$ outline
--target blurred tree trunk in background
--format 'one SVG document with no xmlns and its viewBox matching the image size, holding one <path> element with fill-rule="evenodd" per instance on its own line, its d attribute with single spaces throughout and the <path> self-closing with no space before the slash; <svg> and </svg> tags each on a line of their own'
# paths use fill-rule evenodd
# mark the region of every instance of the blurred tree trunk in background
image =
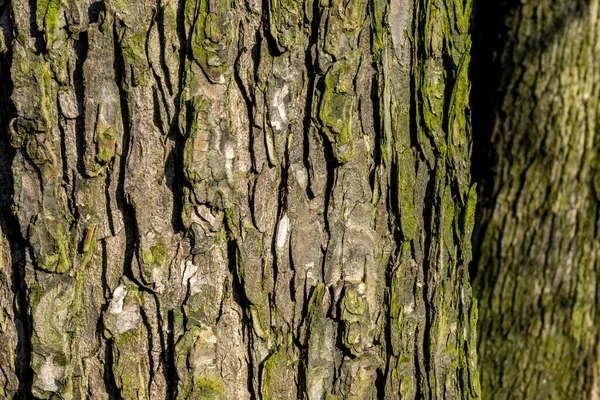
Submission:
<svg viewBox="0 0 600 400">
<path fill-rule="evenodd" d="M 477 14 L 477 24 L 489 24 L 481 30 L 489 29 L 503 15 L 501 27 L 486 38 L 480 47 L 499 45 L 494 68 L 501 70 L 496 96 L 491 142 L 493 157 L 483 162 L 491 163 L 491 174 L 484 184 L 481 242 L 473 286 L 479 301 L 480 316 L 478 334 L 482 390 L 485 398 L 506 399 L 585 399 L 598 397 L 598 358 L 597 347 L 599 330 L 598 287 L 600 186 L 599 161 L 600 31 L 598 1 L 548 0 L 527 0 L 522 2 L 504 1 L 487 16 Z M 479 104 L 490 103 L 480 97 Z M 475 114 L 486 105 L 474 109 Z M 479 76 L 483 81 L 491 76 Z"/>
<path fill-rule="evenodd" d="M 472 1 L 412 0 L 130 0 L 0 0 L 1 103 L 0 168 L 2 231 L 0 249 L 0 396 L 9 398 L 240 399 L 273 399 L 478 398 L 479 394 L 475 336 L 476 308 L 472 301 L 468 275 L 476 198 L 470 175 L 471 142 L 469 100 L 470 21 Z"/>
</svg>

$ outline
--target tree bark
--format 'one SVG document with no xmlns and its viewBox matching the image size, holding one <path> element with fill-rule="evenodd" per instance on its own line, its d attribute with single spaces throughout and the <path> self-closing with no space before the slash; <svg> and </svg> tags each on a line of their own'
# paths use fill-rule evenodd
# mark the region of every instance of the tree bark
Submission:
<svg viewBox="0 0 600 400">
<path fill-rule="evenodd" d="M 481 247 L 474 287 L 480 302 L 479 343 L 482 389 L 486 398 L 553 399 L 598 397 L 598 254 L 598 201 L 600 197 L 598 167 L 598 100 L 600 84 L 599 54 L 600 40 L 598 1 L 545 1 L 504 2 L 498 15 L 506 15 L 502 35 L 504 44 L 495 63 L 502 68 L 491 145 L 493 149 L 492 173 L 486 184 L 483 199 Z"/>
<path fill-rule="evenodd" d="M 475 329 L 477 313 L 468 278 L 476 194 L 470 178 L 471 131 L 469 118 L 470 1 L 412 0 L 224 0 L 148 1 L 0 0 L 3 97 L 2 110 L 2 168 L 4 237 L 0 250 L 1 345 L 8 355 L 0 358 L 0 388 L 6 397 L 162 399 L 274 399 L 479 398 Z"/>
</svg>

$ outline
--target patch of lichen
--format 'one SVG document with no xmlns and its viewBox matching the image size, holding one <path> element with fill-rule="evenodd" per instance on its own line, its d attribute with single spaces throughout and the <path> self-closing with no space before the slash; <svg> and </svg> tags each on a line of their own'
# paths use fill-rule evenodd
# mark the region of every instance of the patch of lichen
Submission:
<svg viewBox="0 0 600 400">
<path fill-rule="evenodd" d="M 341 319 L 344 323 L 344 333 L 342 337 L 342 343 L 355 355 L 362 353 L 364 347 L 369 338 L 369 330 L 371 325 L 371 321 L 369 317 L 368 306 L 366 299 L 366 285 L 363 283 L 349 284 L 345 287 L 343 297 L 340 304 L 341 315 Z"/>
<path fill-rule="evenodd" d="M 344 59 L 348 50 L 348 44 L 356 42 L 364 21 L 365 13 L 368 4 L 362 0 L 351 0 L 347 1 L 339 0 L 332 0 L 329 5 L 329 16 L 326 27 L 327 33 L 324 39 L 323 50 L 337 59 Z"/>
<path fill-rule="evenodd" d="M 125 62 L 125 71 L 130 78 L 130 83 L 134 86 L 143 86 L 148 82 L 150 73 L 146 56 L 147 34 L 145 30 L 141 29 L 132 34 L 121 38 L 120 45 L 121 53 Z"/>
<path fill-rule="evenodd" d="M 319 109 L 319 118 L 322 125 L 324 134 L 332 145 L 334 155 L 340 163 L 346 163 L 353 157 L 355 149 L 352 128 L 355 116 L 356 99 L 354 93 L 354 83 L 360 59 L 356 53 L 352 52 L 346 60 L 334 63 L 324 77 L 324 86 Z"/>
<path fill-rule="evenodd" d="M 294 46 L 298 41 L 303 29 L 304 7 L 305 2 L 297 0 L 270 0 L 269 5 L 269 31 L 276 43 L 280 52 L 285 52 Z"/>
<path fill-rule="evenodd" d="M 97 133 L 95 139 L 97 147 L 96 158 L 99 163 L 103 164 L 107 164 L 111 162 L 115 155 L 116 147 L 116 133 L 114 127 L 102 127 L 105 129 L 97 129 Z"/>
<path fill-rule="evenodd" d="M 52 111 L 54 108 L 53 85 L 52 87 L 53 76 L 47 62 L 40 56 L 28 51 L 20 46 L 13 46 L 13 59 L 11 69 L 11 77 L 15 87 L 15 93 L 12 95 L 22 94 L 15 99 L 25 101 L 25 96 L 28 96 L 28 102 L 19 104 L 23 111 L 23 117 L 29 120 L 34 120 L 34 132 L 49 132 L 53 125 Z"/>
<path fill-rule="evenodd" d="M 463 260 L 467 265 L 470 261 L 470 258 L 472 251 L 471 239 L 475 224 L 475 216 L 477 205 L 477 185 L 473 184 L 470 188 L 467 195 L 467 200 L 464 208 L 462 220 L 462 226 L 457 226 L 456 231 L 461 234 L 461 252 L 466 256 L 470 257 Z"/>
<path fill-rule="evenodd" d="M 5 36 L 4 31 L 0 31 L 0 54 L 4 54 L 8 50 L 8 46 L 6 44 L 6 40 Z M 0 390 L 3 390 L 3 387 L 0 387 Z"/>
<path fill-rule="evenodd" d="M 155 264 L 161 266 L 165 264 L 167 253 L 162 240 L 159 240 L 156 244 L 152 246 L 148 249 L 142 249 L 142 261 L 146 264 Z"/>
<path fill-rule="evenodd" d="M 30 241 L 33 245 L 35 258 L 38 268 L 50 272 L 65 273 L 70 267 L 70 245 L 69 234 L 65 230 L 62 222 L 56 222 L 51 219 L 45 218 L 40 218 L 30 228 Z"/>
<path fill-rule="evenodd" d="M 52 47 L 53 42 L 56 34 L 56 30 L 59 18 L 59 14 L 61 10 L 62 2 L 61 0 L 38 0 L 36 4 L 36 23 L 39 30 L 44 33 L 45 40 L 48 48 Z"/>
<path fill-rule="evenodd" d="M 408 150 L 398 156 L 397 185 L 398 207 L 400 211 L 400 229 L 405 240 L 411 240 L 416 237 L 418 230 L 418 223 L 414 208 L 415 197 L 416 177 L 414 171 L 414 167 L 416 160 L 411 150 Z"/>
<path fill-rule="evenodd" d="M 284 347 L 278 349 L 265 360 L 262 369 L 261 391 L 262 397 L 266 400 L 277 400 L 289 387 L 289 382 L 284 381 L 288 371 L 290 371 L 292 361 L 288 356 Z M 288 387 L 284 389 L 283 385 Z"/>
<path fill-rule="evenodd" d="M 230 9 L 232 3 L 228 0 L 223 0 L 216 2 L 210 2 L 207 0 L 199 0 L 197 11 L 197 15 L 190 43 L 193 57 L 211 82 L 218 83 L 223 80 L 223 76 L 229 67 L 227 62 L 229 50 L 228 46 L 233 34 L 232 25 L 230 20 L 231 16 Z M 216 5 L 216 9 L 212 8 Z"/>
<path fill-rule="evenodd" d="M 376 65 L 382 62 L 382 55 L 384 44 L 384 22 L 385 18 L 384 14 L 386 9 L 386 3 L 382 0 L 374 0 L 370 2 L 370 12 L 372 16 L 371 21 L 371 28 L 373 41 L 372 42 L 372 52 L 374 60 L 373 60 Z"/>
<path fill-rule="evenodd" d="M 220 399 L 224 398 L 224 387 L 222 379 L 212 375 L 205 373 L 194 379 L 195 392 L 199 400 L 211 400 Z"/>
<path fill-rule="evenodd" d="M 97 243 L 97 230 L 98 224 L 96 222 L 85 229 L 83 241 L 81 245 L 82 256 L 81 263 L 81 267 L 76 272 L 76 286 L 75 301 L 73 307 L 75 316 L 79 316 L 83 306 L 83 296 L 84 280 L 86 269 L 92 260 Z M 78 320 L 77 322 L 78 326 L 84 321 Z"/>
</svg>

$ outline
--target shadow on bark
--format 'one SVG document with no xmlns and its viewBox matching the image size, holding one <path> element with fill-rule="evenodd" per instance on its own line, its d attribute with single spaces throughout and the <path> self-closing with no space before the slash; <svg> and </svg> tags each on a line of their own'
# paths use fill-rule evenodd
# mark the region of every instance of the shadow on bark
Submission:
<svg viewBox="0 0 600 400">
<path fill-rule="evenodd" d="M 558 135 L 559 123 L 549 124 L 535 120 L 543 114 L 561 115 L 552 108 L 568 107 L 560 103 L 552 104 L 549 96 L 556 95 L 535 79 L 559 80 L 563 61 L 570 69 L 573 56 L 560 54 L 553 58 L 557 64 L 542 64 L 548 61 L 547 53 L 555 55 L 558 42 L 562 46 L 574 23 L 589 16 L 588 1 L 505 1 L 497 3 L 475 0 L 472 57 L 470 74 L 473 87 L 471 95 L 473 134 L 472 175 L 478 186 L 478 202 L 473 240 L 474 259 L 469 268 L 475 297 L 479 300 L 480 316 L 478 331 L 480 368 L 484 398 L 500 398 L 510 390 L 513 396 L 531 398 L 532 390 L 547 390 L 536 394 L 541 398 L 552 393 L 572 398 L 589 389 L 574 388 L 584 379 L 586 387 L 591 381 L 586 375 L 592 368 L 587 360 L 596 358 L 596 350 L 588 351 L 575 340 L 574 333 L 578 326 L 573 313 L 579 300 L 570 287 L 572 278 L 561 273 L 560 263 L 566 264 L 568 256 L 551 247 L 563 233 L 561 224 L 547 221 L 561 221 L 561 210 L 554 214 L 550 191 L 559 184 L 550 178 L 550 166 L 563 161 L 553 160 L 557 149 L 545 148 L 548 136 Z M 536 196 L 531 195 L 532 180 L 545 178 L 534 188 L 542 190 Z M 560 365 L 566 370 L 556 372 L 550 368 L 549 364 Z M 556 348 L 562 351 L 559 359 L 552 359 Z M 577 383 L 566 382 L 569 378 L 578 379 Z M 554 257 L 543 254 L 553 251 Z M 573 248 L 581 244 L 574 240 Z M 575 85 L 568 81 L 562 86 Z M 577 265 L 572 276 L 577 276 Z M 535 372 L 540 376 L 530 379 Z M 509 196 L 506 188 L 512 188 Z"/>
<path fill-rule="evenodd" d="M 555 17 L 545 29 L 532 34 L 515 49 L 511 48 L 516 44 L 508 42 L 506 20 L 522 3 L 518 0 L 506 0 L 499 3 L 475 0 L 472 30 L 473 43 L 471 53 L 470 75 L 472 84 L 471 98 L 473 135 L 473 147 L 471 168 L 473 179 L 479 186 L 478 202 L 473 240 L 474 259 L 470 266 L 471 281 L 475 281 L 480 269 L 478 263 L 480 256 L 480 242 L 486 231 L 486 221 L 482 220 L 482 209 L 493 204 L 497 194 L 493 190 L 492 178 L 496 172 L 497 161 L 496 152 L 492 139 L 495 121 L 507 118 L 502 108 L 506 94 L 505 87 L 509 78 L 519 65 L 526 64 L 528 60 L 546 49 L 553 39 L 560 35 L 571 20 L 584 17 L 588 6 L 585 0 L 573 1 L 569 7 L 563 7 L 556 11 Z M 512 59 L 501 56 L 508 53 L 513 55 Z M 524 147 L 523 151 L 530 150 Z"/>
<path fill-rule="evenodd" d="M 19 380 L 19 387 L 15 399 L 27 398 L 30 394 L 33 380 L 33 373 L 30 363 L 31 357 L 30 320 L 27 314 L 27 288 L 25 282 L 25 275 L 26 253 L 25 240 L 22 236 L 19 223 L 12 211 L 11 206 L 13 202 L 14 191 L 13 187 L 12 162 L 15 152 L 10 144 L 9 121 L 17 114 L 10 98 L 13 88 L 13 84 L 10 78 L 10 62 L 12 55 L 10 49 L 5 55 L 0 54 L 0 85 L 3 89 L 3 94 L 0 98 L 0 231 L 6 235 L 10 246 L 10 254 L 12 262 L 12 285 L 11 290 L 14 297 L 13 307 L 15 328 L 17 333 L 16 374 Z M 8 9 L 6 2 L 4 7 L 0 8 L 0 18 Z"/>
</svg>

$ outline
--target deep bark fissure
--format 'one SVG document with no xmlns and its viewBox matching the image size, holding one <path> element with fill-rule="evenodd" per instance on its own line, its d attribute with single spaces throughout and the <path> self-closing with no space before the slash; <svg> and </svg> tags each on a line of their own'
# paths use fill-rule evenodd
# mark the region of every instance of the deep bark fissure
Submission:
<svg viewBox="0 0 600 400">
<path fill-rule="evenodd" d="M 76 137 L 77 159 L 77 171 L 80 176 L 87 177 L 84 165 L 84 155 L 86 150 L 85 145 L 85 123 L 84 119 L 85 113 L 85 84 L 83 76 L 83 64 L 87 58 L 88 48 L 88 35 L 85 31 L 79 33 L 78 39 L 74 43 L 77 55 L 76 65 L 74 73 L 74 84 L 77 104 L 78 116 L 76 119 Z M 65 161 L 64 169 L 68 169 L 68 163 Z M 66 147 L 63 153 L 66 154 Z M 63 140 L 63 145 L 66 145 Z"/>
<path fill-rule="evenodd" d="M 136 280 L 132 270 L 133 266 L 133 262 L 136 255 L 138 244 L 137 235 L 137 229 L 135 221 L 135 209 L 131 203 L 125 190 L 125 179 L 130 149 L 131 134 L 130 111 L 128 101 L 128 94 L 125 85 L 127 85 L 124 59 L 117 29 L 117 22 L 115 19 L 113 27 L 114 53 L 115 57 L 114 63 L 116 83 L 119 91 L 122 122 L 123 126 L 122 153 L 120 162 L 116 197 L 118 206 L 123 218 L 126 243 L 123 264 L 123 273 L 130 279 L 135 282 Z"/>
<path fill-rule="evenodd" d="M 0 83 L 7 97 L 0 97 L 0 122 L 2 126 L 0 130 L 0 183 L 2 187 L 2 193 L 0 197 L 0 229 L 8 238 L 10 257 L 12 263 L 10 270 L 12 284 L 9 289 L 15 298 L 12 307 L 15 317 L 13 323 L 17 334 L 16 353 L 19 359 L 15 366 L 16 374 L 18 381 L 18 387 L 15 397 L 24 398 L 31 395 L 31 390 L 33 378 L 33 370 L 30 365 L 31 357 L 31 321 L 28 314 L 27 287 L 25 282 L 26 254 L 26 240 L 22 235 L 19 222 L 12 212 L 11 207 L 14 195 L 14 179 L 11 166 L 16 153 L 9 143 L 9 121 L 16 117 L 16 110 L 9 100 L 9 96 L 13 90 L 13 83 L 9 72 L 11 67 L 12 50 L 10 46 L 6 54 L 0 54 Z M 9 8 L 2 7 L 0 14 L 0 19 Z"/>
</svg>

